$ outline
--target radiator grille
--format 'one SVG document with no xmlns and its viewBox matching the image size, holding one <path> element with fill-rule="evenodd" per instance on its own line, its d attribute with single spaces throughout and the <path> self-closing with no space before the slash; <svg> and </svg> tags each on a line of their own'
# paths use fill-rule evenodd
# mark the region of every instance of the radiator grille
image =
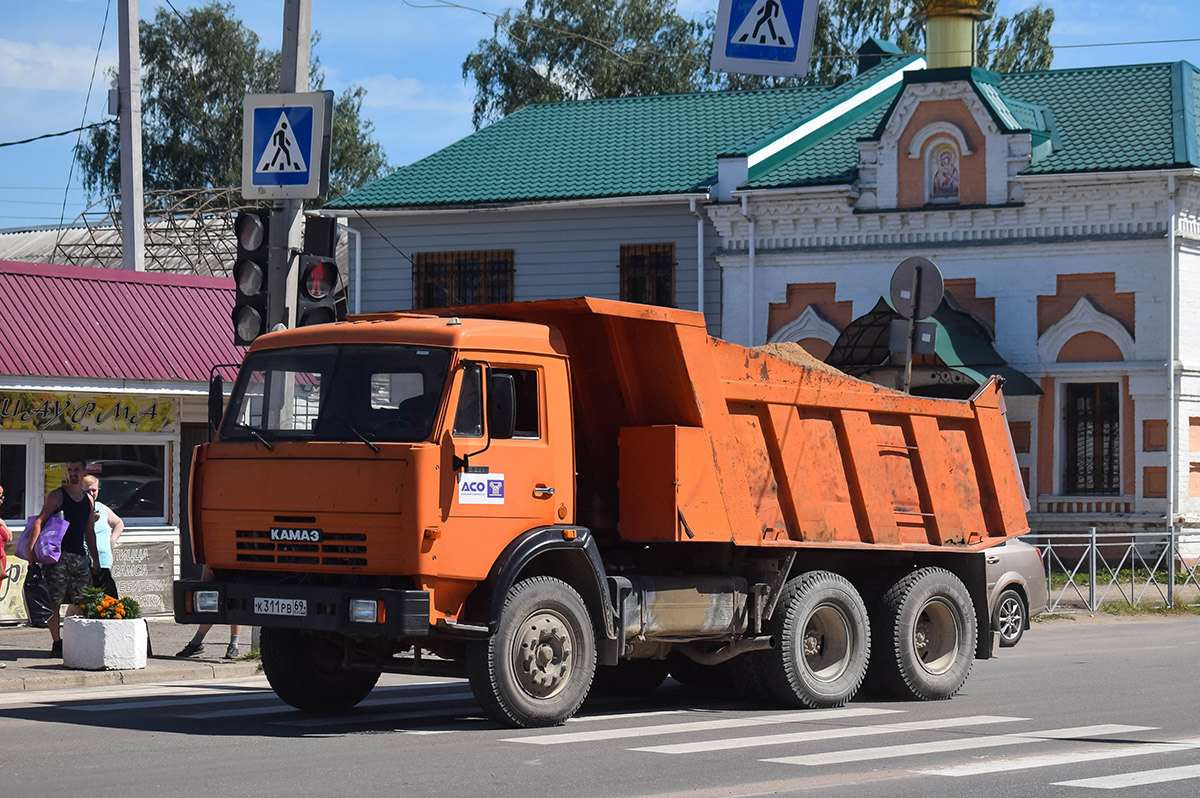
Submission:
<svg viewBox="0 0 1200 798">
<path fill-rule="evenodd" d="M 293 565 L 322 566 L 363 567 L 368 565 L 367 535 L 363 533 L 325 533 L 320 543 L 310 543 L 287 541 L 271 541 L 268 530 L 235 530 L 237 557 L 238 562 L 267 564 L 272 563 Z"/>
</svg>

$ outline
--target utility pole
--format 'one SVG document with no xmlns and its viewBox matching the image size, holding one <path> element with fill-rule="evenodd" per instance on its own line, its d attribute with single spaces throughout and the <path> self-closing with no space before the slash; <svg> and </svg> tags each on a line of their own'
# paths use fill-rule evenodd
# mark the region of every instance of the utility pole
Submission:
<svg viewBox="0 0 1200 798">
<path fill-rule="evenodd" d="M 288 305 L 289 298 L 296 295 L 298 270 L 291 268 L 294 259 L 301 250 L 303 201 L 291 199 L 278 200 L 273 207 L 269 233 L 270 239 L 269 284 L 267 330 L 275 330 L 279 324 L 289 328 L 295 326 L 296 308 Z M 311 0 L 285 0 L 281 63 L 280 93 L 307 91 L 310 65 L 311 19 Z"/>
<path fill-rule="evenodd" d="M 140 57 L 137 0 L 119 0 L 119 73 L 117 90 L 119 119 L 121 192 L 122 264 L 125 270 L 144 271 L 144 201 L 142 165 Z"/>
</svg>

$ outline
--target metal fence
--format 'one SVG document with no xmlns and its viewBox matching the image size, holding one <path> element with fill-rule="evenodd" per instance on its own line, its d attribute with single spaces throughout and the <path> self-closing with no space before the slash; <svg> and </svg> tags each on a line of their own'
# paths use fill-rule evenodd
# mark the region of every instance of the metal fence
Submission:
<svg viewBox="0 0 1200 798">
<path fill-rule="evenodd" d="M 1179 556 L 1179 534 L 1166 532 L 1124 533 L 1098 533 L 1093 526 L 1088 533 L 1048 533 L 1027 535 L 1023 539 L 1041 551 L 1050 586 L 1048 612 L 1083 610 L 1096 611 L 1101 604 L 1123 602 L 1131 606 L 1145 602 L 1160 603 L 1169 608 L 1179 603 L 1186 605 L 1200 605 L 1200 559 L 1188 564 L 1186 559 Z"/>
</svg>

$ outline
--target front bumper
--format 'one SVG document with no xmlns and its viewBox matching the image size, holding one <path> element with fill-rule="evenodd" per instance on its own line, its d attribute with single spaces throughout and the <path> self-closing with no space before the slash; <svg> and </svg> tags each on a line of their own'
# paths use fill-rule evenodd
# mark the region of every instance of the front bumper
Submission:
<svg viewBox="0 0 1200 798">
<path fill-rule="evenodd" d="M 336 632 L 361 637 L 399 637 L 429 635 L 430 597 L 426 590 L 366 589 L 190 580 L 174 582 L 174 613 L 176 622 L 186 624 L 239 624 Z M 301 599 L 307 601 L 307 614 L 302 616 L 263 614 L 254 612 L 255 598 L 288 600 Z M 370 623 L 352 621 L 350 614 L 351 599 L 377 601 L 382 609 L 380 621 Z M 214 612 L 195 612 L 192 595 L 198 591 L 217 591 L 219 595 L 218 610 Z"/>
</svg>

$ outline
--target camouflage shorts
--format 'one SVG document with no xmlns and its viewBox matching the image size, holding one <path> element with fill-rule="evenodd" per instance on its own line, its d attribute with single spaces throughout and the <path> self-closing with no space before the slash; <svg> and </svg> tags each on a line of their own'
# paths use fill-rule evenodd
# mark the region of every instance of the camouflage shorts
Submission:
<svg viewBox="0 0 1200 798">
<path fill-rule="evenodd" d="M 49 590 L 51 607 L 56 608 L 65 603 L 74 603 L 86 588 L 93 587 L 89 556 L 63 551 L 58 562 L 42 566 Z"/>
</svg>

